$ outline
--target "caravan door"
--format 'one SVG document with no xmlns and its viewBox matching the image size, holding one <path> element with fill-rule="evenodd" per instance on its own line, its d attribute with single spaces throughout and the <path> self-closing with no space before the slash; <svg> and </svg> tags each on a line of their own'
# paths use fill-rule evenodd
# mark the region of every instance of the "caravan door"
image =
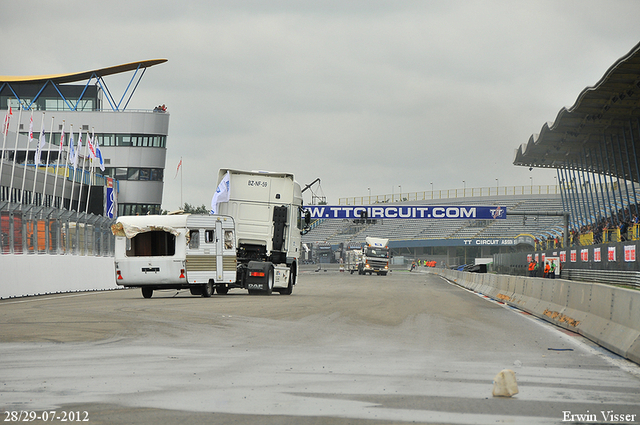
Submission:
<svg viewBox="0 0 640 425">
<path fill-rule="evenodd" d="M 216 282 L 222 282 L 224 277 L 223 257 L 224 251 L 224 233 L 222 227 L 222 223 L 219 219 L 215 224 L 216 244 Z"/>
</svg>

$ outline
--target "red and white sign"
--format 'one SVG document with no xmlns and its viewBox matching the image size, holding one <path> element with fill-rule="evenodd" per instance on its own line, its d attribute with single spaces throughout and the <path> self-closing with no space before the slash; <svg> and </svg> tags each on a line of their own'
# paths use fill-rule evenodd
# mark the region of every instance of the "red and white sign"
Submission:
<svg viewBox="0 0 640 425">
<path fill-rule="evenodd" d="M 608 247 L 608 261 L 611 262 L 615 262 L 617 261 L 616 256 L 616 247 Z"/>
<path fill-rule="evenodd" d="M 577 250 L 571 250 L 570 253 L 570 261 L 573 263 L 577 262 Z"/>
<path fill-rule="evenodd" d="M 626 262 L 635 262 L 636 260 L 636 246 L 634 245 L 630 245 L 628 246 L 624 246 L 625 263 Z"/>
<path fill-rule="evenodd" d="M 584 262 L 588 262 L 589 260 L 589 250 L 586 248 L 581 250 L 581 261 Z"/>
<path fill-rule="evenodd" d="M 601 248 L 599 247 L 595 247 L 594 250 L 593 256 L 594 262 L 601 262 Z"/>
<path fill-rule="evenodd" d="M 566 263 L 566 251 L 561 251 L 560 254 L 560 261 L 564 263 Z"/>
</svg>

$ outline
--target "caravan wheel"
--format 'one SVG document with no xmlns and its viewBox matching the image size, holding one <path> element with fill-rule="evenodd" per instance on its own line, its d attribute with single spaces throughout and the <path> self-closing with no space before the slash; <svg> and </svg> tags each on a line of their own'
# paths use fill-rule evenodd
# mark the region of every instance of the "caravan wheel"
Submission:
<svg viewBox="0 0 640 425">
<path fill-rule="evenodd" d="M 202 286 L 202 297 L 209 298 L 207 297 L 211 297 L 214 292 L 214 286 L 212 281 L 209 281 L 209 282 Z"/>
<path fill-rule="evenodd" d="M 151 298 L 153 294 L 153 288 L 147 287 L 142 287 L 141 289 L 143 297 L 146 298 Z"/>
</svg>

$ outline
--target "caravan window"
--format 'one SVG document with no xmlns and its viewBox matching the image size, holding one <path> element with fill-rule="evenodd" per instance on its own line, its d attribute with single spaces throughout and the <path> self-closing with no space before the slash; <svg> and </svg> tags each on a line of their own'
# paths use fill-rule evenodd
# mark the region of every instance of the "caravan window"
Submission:
<svg viewBox="0 0 640 425">
<path fill-rule="evenodd" d="M 226 230 L 224 233 L 225 237 L 224 241 L 225 245 L 225 249 L 234 249 L 233 235 L 233 231 L 229 230 Z"/>
<path fill-rule="evenodd" d="M 214 243 L 215 241 L 215 231 L 211 229 L 207 230 L 205 230 L 205 243 Z"/>
<path fill-rule="evenodd" d="M 127 245 L 126 256 L 130 257 L 145 256 L 171 256 L 175 255 L 175 236 L 170 233 L 162 231 L 149 231 L 151 232 L 140 233 L 129 240 L 127 238 Z"/>
<path fill-rule="evenodd" d="M 198 249 L 200 246 L 200 237 L 199 230 L 190 230 L 189 235 L 189 249 Z"/>
</svg>

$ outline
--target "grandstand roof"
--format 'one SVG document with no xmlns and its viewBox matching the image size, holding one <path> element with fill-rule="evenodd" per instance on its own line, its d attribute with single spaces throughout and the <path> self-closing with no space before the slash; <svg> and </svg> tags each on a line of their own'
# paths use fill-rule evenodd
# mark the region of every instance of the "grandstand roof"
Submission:
<svg viewBox="0 0 640 425">
<path fill-rule="evenodd" d="M 77 82 L 87 80 L 95 76 L 100 77 L 136 70 L 140 68 L 145 68 L 166 62 L 168 59 L 155 59 L 153 60 L 137 61 L 135 62 L 87 71 L 72 73 L 34 76 L 0 76 L 0 83 L 34 83 L 46 81 L 51 81 L 57 84 L 62 83 L 66 83 Z"/>
<path fill-rule="evenodd" d="M 593 161 L 607 146 L 611 156 L 620 149 L 626 161 L 640 163 L 640 42 L 627 54 L 614 63 L 595 86 L 586 88 L 581 92 L 573 106 L 561 109 L 553 123 L 545 123 L 539 134 L 532 135 L 527 143 L 516 149 L 514 164 L 529 167 L 575 168 L 588 170 L 602 174 L 613 174 L 625 179 L 639 181 L 638 172 L 630 173 L 627 166 L 615 170 L 600 159 Z M 587 164 L 586 158 L 590 158 Z"/>
</svg>

